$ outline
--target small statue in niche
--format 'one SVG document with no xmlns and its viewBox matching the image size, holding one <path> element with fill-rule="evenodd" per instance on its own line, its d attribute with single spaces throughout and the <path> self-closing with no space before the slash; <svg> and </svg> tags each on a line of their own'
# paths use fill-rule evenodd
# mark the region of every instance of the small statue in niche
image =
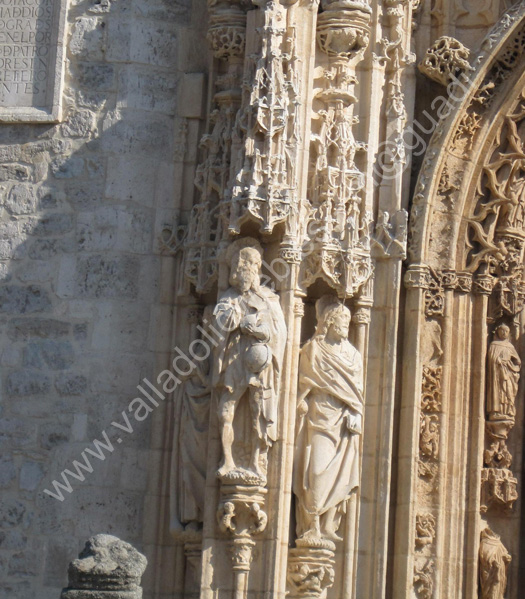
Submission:
<svg viewBox="0 0 525 599">
<path fill-rule="evenodd" d="M 437 458 L 439 453 L 439 423 L 438 416 L 434 414 L 430 415 L 422 413 L 420 419 L 420 440 L 419 444 L 421 455 L 431 458 Z"/>
<path fill-rule="evenodd" d="M 514 422 L 515 416 L 515 399 L 517 394 L 520 375 L 521 360 L 510 339 L 510 328 L 505 324 L 500 324 L 495 331 L 495 338 L 490 345 L 488 352 L 488 378 L 487 411 L 489 421 L 505 420 Z"/>
<path fill-rule="evenodd" d="M 176 489 L 174 493 L 177 503 L 170 526 L 172 534 L 176 536 L 185 531 L 196 531 L 200 529 L 203 519 L 207 456 L 211 393 L 210 380 L 210 359 L 195 360 L 195 366 L 180 386 L 181 416 L 180 432 L 178 436 L 178 459 L 173 467 Z M 213 306 L 206 306 L 202 318 L 204 332 L 212 318 Z"/>
<path fill-rule="evenodd" d="M 487 527 L 481 533 L 479 556 L 479 570 L 481 593 L 481 599 L 503 599 L 506 591 L 508 566 L 511 561 L 511 556 L 501 541 L 500 536 Z"/>
<path fill-rule="evenodd" d="M 351 316 L 349 309 L 332 296 L 325 296 L 316 303 L 317 327 L 314 337 L 301 349 L 300 364 L 298 406 L 299 419 L 294 470 L 293 490 L 297 500 L 297 532 L 300 539 L 307 542 L 318 539 L 341 540 L 337 533 L 350 495 L 359 486 L 359 437 L 362 431 L 363 395 L 363 368 L 361 355 L 348 339 Z"/>
<path fill-rule="evenodd" d="M 266 473 L 261 458 L 268 448 L 277 438 L 277 423 L 278 401 L 283 357 L 287 333 L 284 317 L 277 294 L 267 287 L 261 285 L 262 248 L 255 239 L 245 238 L 233 243 L 229 249 L 227 257 L 230 264 L 230 288 L 220 297 L 214 312 L 216 325 L 224 337 L 218 348 L 215 356 L 213 385 L 218 390 L 219 404 L 219 418 L 223 455 L 223 461 L 217 473 L 220 478 L 249 471 L 264 481 Z M 251 414 L 251 430 L 246 442 L 251 444 L 251 461 L 238 468 L 233 458 L 234 430 L 234 420 L 239 402 L 246 395 L 248 400 Z"/>
</svg>

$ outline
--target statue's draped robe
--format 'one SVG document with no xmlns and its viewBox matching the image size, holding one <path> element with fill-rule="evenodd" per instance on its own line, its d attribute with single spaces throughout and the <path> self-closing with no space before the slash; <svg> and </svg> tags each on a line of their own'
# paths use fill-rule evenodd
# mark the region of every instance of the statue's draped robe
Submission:
<svg viewBox="0 0 525 599">
<path fill-rule="evenodd" d="M 243 294 L 234 288 L 230 288 L 221 296 L 214 312 L 216 322 L 215 326 L 225 338 L 217 349 L 214 362 L 213 384 L 221 394 L 226 390 L 232 398 L 241 398 L 251 385 L 258 393 L 261 404 L 254 432 L 269 445 L 277 439 L 277 424 L 278 402 L 281 372 L 287 334 L 287 330 L 278 296 L 266 287 L 262 286 L 256 290 L 250 290 Z M 271 359 L 266 367 L 256 375 L 247 369 L 244 358 L 254 343 L 264 343 L 270 349 Z M 240 322 L 248 315 L 256 315 L 259 326 L 267 331 L 267 339 L 263 342 L 258 342 L 253 336 L 241 333 Z"/>
<path fill-rule="evenodd" d="M 482 536 L 480 547 L 480 572 L 481 594 L 481 599 L 501 599 L 504 597 L 507 584 L 507 570 L 510 557 L 506 549 L 498 537 L 486 536 Z"/>
<path fill-rule="evenodd" d="M 362 415 L 363 407 L 363 371 L 361 355 L 346 339 L 343 344 L 343 351 L 339 353 L 341 348 L 331 346 L 319 338 L 314 338 L 302 348 L 300 363 L 299 396 L 307 392 L 308 413 L 300 422 L 296 444 L 296 456 L 294 470 L 294 492 L 297 497 L 300 516 L 302 510 L 308 514 L 320 516 L 330 509 L 336 507 L 344 510 L 346 500 L 359 483 L 359 435 L 349 430 L 351 416 Z"/>
<path fill-rule="evenodd" d="M 210 403 L 210 389 L 203 374 L 195 371 L 193 376 L 186 381 L 182 387 L 182 403 L 181 426 L 179 440 L 181 467 L 178 472 L 179 481 L 180 517 L 181 522 L 188 522 L 193 521 L 202 522 L 203 518 L 207 452 Z M 198 364 L 197 369 L 202 365 Z"/>
<path fill-rule="evenodd" d="M 508 339 L 502 340 L 494 340 L 490 345 L 488 353 L 488 385 L 487 410 L 489 417 L 503 417 L 514 418 L 515 414 L 515 399 L 517 395 L 521 364 L 521 361 L 512 343 Z"/>
</svg>

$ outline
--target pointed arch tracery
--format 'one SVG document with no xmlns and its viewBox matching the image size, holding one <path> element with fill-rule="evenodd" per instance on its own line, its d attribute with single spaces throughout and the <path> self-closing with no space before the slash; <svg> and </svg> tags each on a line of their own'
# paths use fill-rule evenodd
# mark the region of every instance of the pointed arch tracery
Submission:
<svg viewBox="0 0 525 599">
<path fill-rule="evenodd" d="M 512 555 L 512 564 L 502 558 L 500 575 L 508 576 L 507 596 L 519 596 L 520 529 L 521 435 L 519 423 L 523 420 L 523 383 L 518 387 L 520 360 L 525 354 L 524 279 L 525 217 L 525 4 L 519 1 L 486 37 L 469 73 L 448 88 L 446 116 L 438 126 L 427 149 L 413 197 L 409 230 L 409 263 L 405 279 L 407 324 L 404 336 L 405 369 L 401 400 L 400 439 L 409 439 L 400 451 L 398 509 L 396 524 L 396 546 L 409 557 L 397 557 L 394 586 L 411 585 L 415 596 L 469 597 L 487 596 L 486 552 L 497 547 L 500 555 Z M 505 392 L 492 384 L 502 356 L 506 358 L 504 375 L 510 383 Z M 502 397 L 507 402 L 505 410 L 498 403 Z"/>
</svg>

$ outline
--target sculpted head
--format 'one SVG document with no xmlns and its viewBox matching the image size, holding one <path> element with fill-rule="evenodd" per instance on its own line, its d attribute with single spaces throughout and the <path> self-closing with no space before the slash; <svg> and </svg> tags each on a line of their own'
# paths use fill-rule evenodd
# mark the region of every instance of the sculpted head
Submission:
<svg viewBox="0 0 525 599">
<path fill-rule="evenodd" d="M 330 296 L 324 296 L 316 303 L 317 320 L 318 318 L 316 335 L 325 338 L 327 336 L 335 340 L 348 339 L 349 327 L 351 320 L 351 314 L 350 310 L 336 299 Z"/>
<path fill-rule="evenodd" d="M 258 288 L 260 284 L 260 272 L 262 261 L 261 254 L 256 248 L 250 247 L 246 247 L 241 249 L 233 255 L 231 264 L 230 277 L 229 281 L 232 286 L 243 292 Z"/>
<path fill-rule="evenodd" d="M 501 324 L 496 328 L 495 333 L 497 337 L 501 340 L 504 340 L 509 339 L 510 335 L 510 330 L 509 326 L 505 324 Z"/>
</svg>

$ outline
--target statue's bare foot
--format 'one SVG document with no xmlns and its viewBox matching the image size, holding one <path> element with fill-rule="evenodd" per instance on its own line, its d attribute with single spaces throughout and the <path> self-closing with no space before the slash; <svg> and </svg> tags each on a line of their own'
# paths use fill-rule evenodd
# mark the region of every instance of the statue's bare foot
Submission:
<svg viewBox="0 0 525 599">
<path fill-rule="evenodd" d="M 326 533 L 325 537 L 333 541 L 338 542 L 343 541 L 343 538 L 338 535 L 335 530 L 327 530 Z"/>
<path fill-rule="evenodd" d="M 250 471 L 261 479 L 261 481 L 266 482 L 266 476 L 264 472 L 262 470 L 259 465 L 259 460 L 257 459 L 256 461 L 252 461 L 250 465 Z"/>
<path fill-rule="evenodd" d="M 224 477 L 234 470 L 235 470 L 235 464 L 232 462 L 225 462 L 219 469 L 217 472 L 217 476 L 220 478 Z"/>
</svg>

